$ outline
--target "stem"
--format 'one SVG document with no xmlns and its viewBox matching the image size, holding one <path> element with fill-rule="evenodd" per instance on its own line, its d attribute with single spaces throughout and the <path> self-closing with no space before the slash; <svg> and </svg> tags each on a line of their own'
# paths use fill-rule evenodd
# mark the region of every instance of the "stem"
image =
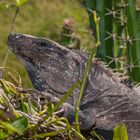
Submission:
<svg viewBox="0 0 140 140">
<path fill-rule="evenodd" d="M 10 34 L 12 32 L 14 28 L 15 22 L 17 15 L 19 12 L 19 7 L 16 7 L 16 10 L 12 20 L 12 23 L 10 29 Z M 6 49 L 6 54 L 4 58 L 3 65 L 2 63 L 2 67 L 3 69 L 5 65 L 8 57 L 9 55 L 9 48 Z"/>
<path fill-rule="evenodd" d="M 53 112 L 56 112 L 59 108 L 65 101 L 73 92 L 79 85 L 81 83 L 80 79 L 79 81 L 75 83 L 72 87 L 72 88 L 69 89 L 69 90 L 60 100 L 55 106 L 53 110 Z"/>
<path fill-rule="evenodd" d="M 81 88 L 80 91 L 79 97 L 78 98 L 78 102 L 77 100 L 75 111 L 76 109 L 75 116 L 75 121 L 77 125 L 76 124 L 76 129 L 79 133 L 80 132 L 80 128 L 78 124 L 79 122 L 78 113 L 81 100 L 83 95 L 83 90 L 84 92 L 85 85 L 87 78 L 90 67 L 91 64 L 94 56 L 96 52 L 97 48 L 98 47 L 100 46 L 100 42 L 99 27 L 99 20 L 101 19 L 97 18 L 96 12 L 94 10 L 92 13 L 93 15 L 96 28 L 96 33 L 97 39 L 96 43 L 95 48 L 94 47 L 91 53 L 90 58 L 89 60 L 88 60 L 84 75 Z"/>
<path fill-rule="evenodd" d="M 16 7 L 15 13 L 13 17 L 12 22 L 10 29 L 10 33 L 13 31 L 16 19 L 17 16 L 19 12 L 19 7 Z"/>
<path fill-rule="evenodd" d="M 77 81 L 69 90 L 60 100 L 55 106 L 51 113 L 44 117 L 42 119 L 38 124 L 39 125 L 34 126 L 34 129 L 36 129 L 44 122 L 50 117 L 51 117 L 53 113 L 57 110 L 58 110 L 58 109 L 65 101 L 73 92 L 79 85 L 81 82 L 79 81 Z"/>
</svg>

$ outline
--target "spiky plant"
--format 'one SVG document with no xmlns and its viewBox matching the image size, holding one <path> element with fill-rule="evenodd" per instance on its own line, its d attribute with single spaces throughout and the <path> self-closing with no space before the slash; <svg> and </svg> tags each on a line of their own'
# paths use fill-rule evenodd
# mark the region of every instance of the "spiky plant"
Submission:
<svg viewBox="0 0 140 140">
<path fill-rule="evenodd" d="M 100 29 L 101 47 L 99 47 L 97 53 L 97 57 L 101 58 L 105 61 L 113 68 L 123 72 L 127 72 L 129 74 L 130 78 L 134 80 L 135 81 L 140 81 L 140 50 L 140 26 L 139 28 L 140 21 L 139 14 L 140 16 L 139 9 L 139 0 L 108 0 L 83 0 L 83 3 L 87 10 L 89 15 L 91 29 L 95 32 L 95 26 L 92 17 L 91 11 L 95 10 L 100 18 L 101 18 L 100 23 Z"/>
</svg>

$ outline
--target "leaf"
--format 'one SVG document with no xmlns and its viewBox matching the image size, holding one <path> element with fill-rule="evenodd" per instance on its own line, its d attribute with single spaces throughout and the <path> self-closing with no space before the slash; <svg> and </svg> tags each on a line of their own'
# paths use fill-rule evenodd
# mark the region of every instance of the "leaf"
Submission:
<svg viewBox="0 0 140 140">
<path fill-rule="evenodd" d="M 8 135 L 6 133 L 5 134 L 1 128 L 0 130 L 0 139 L 4 139 L 8 137 Z"/>
<path fill-rule="evenodd" d="M 7 122 L 0 121 L 0 126 L 4 126 L 2 127 L 7 130 L 7 131 L 11 133 L 14 132 L 18 133 L 19 134 L 23 134 L 21 133 L 20 133 L 21 132 L 14 127 L 12 127 L 14 126 Z"/>
<path fill-rule="evenodd" d="M 121 124 L 117 125 L 114 129 L 114 133 L 113 140 L 128 140 L 127 130 L 125 126 L 125 124 Z"/>
<path fill-rule="evenodd" d="M 21 117 L 17 119 L 11 123 L 8 122 L 4 122 L 0 120 L 0 125 L 4 127 L 4 128 L 10 132 L 15 132 L 19 134 L 20 135 L 27 129 L 28 125 L 28 119 L 25 117 Z"/>
<path fill-rule="evenodd" d="M 20 7 L 21 6 L 27 2 L 29 1 L 27 0 L 15 0 L 16 4 L 16 6 Z"/>
<path fill-rule="evenodd" d="M 52 113 L 54 108 L 54 104 L 52 103 L 48 103 L 47 106 L 48 108 L 47 109 L 48 113 Z"/>
<path fill-rule="evenodd" d="M 20 133 L 24 132 L 27 128 L 28 126 L 28 119 L 25 117 L 21 117 L 19 118 L 12 123 L 13 127 L 15 127 L 15 129 L 16 129 L 21 132 Z"/>
</svg>

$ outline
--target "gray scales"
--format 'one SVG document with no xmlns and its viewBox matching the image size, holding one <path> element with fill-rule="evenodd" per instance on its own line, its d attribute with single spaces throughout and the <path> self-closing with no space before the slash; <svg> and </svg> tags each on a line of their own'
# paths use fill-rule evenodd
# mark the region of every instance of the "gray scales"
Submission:
<svg viewBox="0 0 140 140">
<path fill-rule="evenodd" d="M 95 60 L 92 61 L 88 75 L 85 87 L 84 92 L 80 106 L 79 114 L 79 118 L 80 126 L 81 130 L 86 130 L 92 127 L 96 127 L 97 132 L 102 135 L 106 139 L 112 139 L 112 130 L 116 124 L 121 123 L 125 123 L 128 131 L 129 140 L 137 140 L 140 136 L 140 88 L 138 87 L 132 89 L 121 83 L 118 77 L 113 74 L 110 69 L 99 63 Z M 44 95 L 48 99 L 56 97 L 57 101 L 80 79 L 82 79 L 84 74 L 86 63 L 88 61 L 88 57 L 80 52 L 71 50 L 62 46 L 51 40 L 45 38 L 35 37 L 28 35 L 15 33 L 11 33 L 8 38 L 8 45 L 10 48 L 22 62 L 26 68 L 28 72 L 33 85 L 37 90 L 48 93 Z M 62 115 L 68 119 L 70 123 L 73 123 L 75 118 L 75 104 L 78 98 L 79 94 L 79 88 L 77 88 L 69 98 L 62 106 L 63 111 Z M 110 138 L 106 138 L 105 132 L 109 130 Z"/>
</svg>

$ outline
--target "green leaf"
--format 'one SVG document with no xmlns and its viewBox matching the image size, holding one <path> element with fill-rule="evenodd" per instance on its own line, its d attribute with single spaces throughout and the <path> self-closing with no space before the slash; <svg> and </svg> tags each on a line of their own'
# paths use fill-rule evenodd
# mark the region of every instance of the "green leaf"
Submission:
<svg viewBox="0 0 140 140">
<path fill-rule="evenodd" d="M 29 1 L 27 0 L 15 0 L 16 4 L 16 6 L 20 7 L 21 6 L 27 2 Z"/>
<path fill-rule="evenodd" d="M 11 123 L 8 122 L 4 122 L 0 120 L 0 125 L 4 127 L 4 128 L 10 132 L 15 132 L 19 134 L 20 135 L 27 129 L 28 125 L 28 119 L 25 117 L 21 117 L 17 119 Z"/>
<path fill-rule="evenodd" d="M 113 140 L 128 140 L 127 130 L 125 126 L 125 124 L 121 124 L 117 125 L 114 129 L 114 133 Z"/>
<path fill-rule="evenodd" d="M 14 132 L 18 133 L 19 135 L 23 133 L 19 133 L 21 132 L 14 127 L 14 126 L 7 122 L 0 121 L 0 126 L 1 126 L 9 132 L 11 133 Z"/>
<path fill-rule="evenodd" d="M 47 109 L 48 113 L 52 113 L 54 108 L 54 104 L 52 103 L 48 103 L 47 106 L 48 108 Z"/>
<path fill-rule="evenodd" d="M 28 119 L 25 117 L 21 117 L 19 118 L 13 122 L 12 123 L 13 127 L 15 127 L 15 129 L 16 129 L 21 132 L 20 133 L 24 132 L 27 128 L 28 126 Z"/>
<path fill-rule="evenodd" d="M 8 137 L 8 135 L 6 133 L 5 134 L 1 128 L 0 130 L 0 139 L 4 139 Z"/>
</svg>

